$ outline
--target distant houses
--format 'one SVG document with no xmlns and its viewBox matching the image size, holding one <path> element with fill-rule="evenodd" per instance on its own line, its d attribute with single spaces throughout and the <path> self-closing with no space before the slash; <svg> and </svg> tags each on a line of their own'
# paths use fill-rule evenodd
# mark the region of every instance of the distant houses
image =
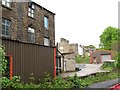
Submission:
<svg viewBox="0 0 120 90">
<path fill-rule="evenodd" d="M 62 64 L 61 69 L 64 71 L 75 71 L 75 63 L 76 65 L 75 57 L 78 53 L 78 45 L 79 44 L 75 43 L 70 44 L 69 42 L 70 41 L 63 38 L 61 38 L 60 42 L 58 44 L 58 49 L 61 53 L 63 55 L 64 59 L 61 60 L 61 66 Z"/>
<path fill-rule="evenodd" d="M 94 52 L 95 50 L 96 52 L 96 48 L 92 45 L 86 46 L 79 45 L 80 47 L 81 48 L 82 48 L 83 53 L 82 57 L 90 57 L 90 53 Z"/>
</svg>

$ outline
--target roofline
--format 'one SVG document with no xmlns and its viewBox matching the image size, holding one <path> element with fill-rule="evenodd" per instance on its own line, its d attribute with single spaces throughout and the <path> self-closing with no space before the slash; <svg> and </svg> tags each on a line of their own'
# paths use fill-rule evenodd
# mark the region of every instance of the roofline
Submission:
<svg viewBox="0 0 120 90">
<path fill-rule="evenodd" d="M 102 51 L 106 51 L 110 53 L 112 53 L 112 51 L 108 50 L 97 50 L 93 52 L 92 53 L 92 54 L 98 52 Z"/>
<path fill-rule="evenodd" d="M 53 15 L 57 15 L 56 14 L 49 10 L 45 8 L 37 3 L 33 1 L 31 2 L 33 3 L 47 11 L 53 14 Z"/>
</svg>

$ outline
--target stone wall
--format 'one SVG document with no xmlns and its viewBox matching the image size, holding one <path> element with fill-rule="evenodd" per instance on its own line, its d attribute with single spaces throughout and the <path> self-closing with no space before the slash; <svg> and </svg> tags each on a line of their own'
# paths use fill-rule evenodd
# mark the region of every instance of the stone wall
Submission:
<svg viewBox="0 0 120 90">
<path fill-rule="evenodd" d="M 27 42 L 28 44 L 28 28 L 29 26 L 35 29 L 35 44 L 38 44 L 43 45 L 44 43 L 43 39 L 46 33 L 50 41 L 50 46 L 54 46 L 55 44 L 55 25 L 54 18 L 55 14 L 41 6 L 33 2 L 33 3 L 35 6 L 35 17 L 33 18 L 29 17 L 28 14 L 28 3 L 30 2 L 11 2 L 11 7 L 9 8 L 2 5 L 2 17 L 7 19 L 11 20 L 11 26 L 9 39 L 16 40 L 23 42 Z M 44 25 L 44 16 L 47 16 L 49 21 L 49 26 L 48 30 L 45 30 Z"/>
</svg>

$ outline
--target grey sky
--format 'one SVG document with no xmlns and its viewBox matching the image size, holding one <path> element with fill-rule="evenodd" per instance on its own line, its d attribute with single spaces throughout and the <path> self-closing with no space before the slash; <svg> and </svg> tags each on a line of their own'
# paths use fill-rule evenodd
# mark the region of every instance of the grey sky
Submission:
<svg viewBox="0 0 120 90">
<path fill-rule="evenodd" d="M 61 37 L 63 37 L 69 40 L 71 44 L 72 43 L 77 43 L 83 45 L 90 45 L 90 44 L 94 45 L 98 47 L 99 41 L 99 36 L 101 35 L 105 28 L 109 26 L 118 27 L 118 1 L 120 0 L 32 0 L 34 1 L 42 6 L 55 13 L 56 13 L 55 20 L 56 39 L 56 42 L 59 42 Z"/>
</svg>

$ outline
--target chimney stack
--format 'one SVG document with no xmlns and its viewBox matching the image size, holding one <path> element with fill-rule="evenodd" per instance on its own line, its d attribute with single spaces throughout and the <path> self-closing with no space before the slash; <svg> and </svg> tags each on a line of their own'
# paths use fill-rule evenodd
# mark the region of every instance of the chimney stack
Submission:
<svg viewBox="0 0 120 90">
<path fill-rule="evenodd" d="M 65 42 L 69 44 L 69 40 L 65 40 L 67 41 Z"/>
<path fill-rule="evenodd" d="M 66 44 L 66 39 L 62 38 L 61 37 L 61 42 L 65 42 Z"/>
</svg>

